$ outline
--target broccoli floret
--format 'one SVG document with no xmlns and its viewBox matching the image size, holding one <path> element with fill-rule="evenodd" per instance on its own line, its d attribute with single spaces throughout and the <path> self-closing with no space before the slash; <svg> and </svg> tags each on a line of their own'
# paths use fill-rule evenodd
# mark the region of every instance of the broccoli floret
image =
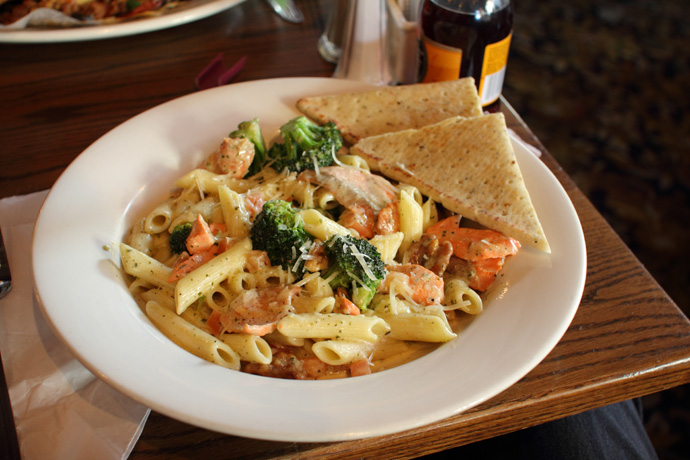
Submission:
<svg viewBox="0 0 690 460">
<path fill-rule="evenodd" d="M 257 173 L 263 168 L 266 158 L 266 146 L 259 123 L 258 118 L 254 118 L 253 120 L 241 122 L 238 126 L 237 130 L 232 131 L 229 135 L 230 138 L 246 138 L 254 144 L 255 150 L 254 158 L 245 177 L 251 176 Z"/>
<path fill-rule="evenodd" d="M 314 123 L 305 116 L 300 116 L 289 121 L 280 128 L 283 143 L 274 143 L 268 152 L 268 157 L 274 160 L 272 167 L 279 172 L 286 168 L 294 173 L 309 169 L 315 169 L 315 164 L 319 167 L 331 166 L 334 162 L 334 155 L 342 147 L 343 141 L 339 130 L 333 122 L 329 122 L 322 126 Z"/>
<path fill-rule="evenodd" d="M 329 279 L 333 276 L 329 283 L 332 288 L 336 289 L 340 287 L 346 288 L 350 293 L 353 302 L 361 309 L 365 309 L 374 296 L 376 290 L 387 273 L 385 265 L 377 248 L 365 239 L 358 238 L 348 235 L 336 235 L 329 238 L 324 244 L 329 263 L 329 267 L 321 277 Z"/>
<path fill-rule="evenodd" d="M 312 243 L 312 236 L 305 231 L 304 223 L 290 203 L 282 200 L 270 200 L 264 204 L 262 210 L 256 217 L 250 232 L 253 248 L 266 251 L 272 265 L 278 265 L 299 275 L 304 274 L 304 259 L 299 256 L 308 251 Z"/>
<path fill-rule="evenodd" d="M 179 254 L 187 250 L 185 242 L 191 232 L 193 223 L 189 222 L 184 224 L 180 224 L 174 227 L 173 231 L 171 232 L 169 241 L 171 252 L 175 254 Z"/>
</svg>

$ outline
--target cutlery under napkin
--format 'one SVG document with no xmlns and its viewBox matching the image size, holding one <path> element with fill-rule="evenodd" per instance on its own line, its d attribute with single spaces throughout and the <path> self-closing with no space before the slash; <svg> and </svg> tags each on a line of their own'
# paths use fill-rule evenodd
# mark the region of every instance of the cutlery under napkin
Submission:
<svg viewBox="0 0 690 460">
<path fill-rule="evenodd" d="M 9 294 L 0 301 L 0 347 L 23 459 L 126 459 L 139 437 L 150 410 L 116 390 L 97 378 L 77 361 L 55 334 L 43 315 L 34 295 L 31 262 L 31 243 L 34 224 L 47 192 L 43 191 L 28 195 L 0 199 L 0 222 L 12 272 L 13 287 Z"/>
</svg>

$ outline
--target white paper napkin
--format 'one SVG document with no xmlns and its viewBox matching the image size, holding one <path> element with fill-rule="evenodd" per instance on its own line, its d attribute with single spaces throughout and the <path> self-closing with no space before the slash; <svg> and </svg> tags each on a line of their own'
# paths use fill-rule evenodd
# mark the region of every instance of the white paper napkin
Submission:
<svg viewBox="0 0 690 460">
<path fill-rule="evenodd" d="M 34 295 L 31 259 L 31 243 L 34 224 L 47 191 L 0 200 L 0 222 L 12 274 L 12 290 L 0 303 L 0 347 L 23 459 L 126 459 L 140 436 L 149 413 L 149 409 L 134 401 L 97 378 L 77 361 L 57 337 L 43 315 Z"/>
</svg>

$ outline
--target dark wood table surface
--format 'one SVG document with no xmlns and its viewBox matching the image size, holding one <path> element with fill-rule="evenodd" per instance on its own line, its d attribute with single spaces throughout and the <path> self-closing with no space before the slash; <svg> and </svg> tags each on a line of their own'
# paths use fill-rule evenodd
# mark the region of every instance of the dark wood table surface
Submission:
<svg viewBox="0 0 690 460">
<path fill-rule="evenodd" d="M 260 441 L 214 433 L 152 412 L 130 458 L 134 459 L 165 458 L 411 458 L 514 431 L 607 404 L 656 392 L 690 382 L 690 323 L 508 104 L 501 107 L 511 128 L 543 152 L 543 161 L 557 176 L 576 207 L 586 236 L 588 262 L 587 281 L 580 307 L 569 329 L 554 350 L 530 373 L 506 391 L 465 412 L 427 426 L 387 436 L 339 443 L 311 444 Z M 38 44 L 0 44 L 0 156 L 0 198 L 49 188 L 74 158 L 100 136 L 127 119 L 161 103 L 195 91 L 194 78 L 219 52 L 223 52 L 226 66 L 247 55 L 246 66 L 234 81 L 297 76 L 330 76 L 335 68 L 320 58 L 315 45 L 323 29 L 329 1 L 297 0 L 305 16 L 304 24 L 290 24 L 279 19 L 264 1 L 250 0 L 219 14 L 182 26 L 126 37 L 81 42 Z"/>
</svg>

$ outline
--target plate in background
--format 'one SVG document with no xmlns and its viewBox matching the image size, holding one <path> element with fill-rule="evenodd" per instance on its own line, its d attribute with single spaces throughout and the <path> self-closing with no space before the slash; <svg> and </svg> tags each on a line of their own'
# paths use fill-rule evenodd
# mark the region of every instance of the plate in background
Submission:
<svg viewBox="0 0 690 460">
<path fill-rule="evenodd" d="M 239 4 L 246 0 L 191 0 L 175 8 L 166 10 L 159 15 L 147 17 L 143 16 L 110 24 L 57 28 L 0 28 L 0 43 L 50 43 L 94 40 L 119 37 L 154 31 L 185 24 L 211 16 Z"/>
</svg>

